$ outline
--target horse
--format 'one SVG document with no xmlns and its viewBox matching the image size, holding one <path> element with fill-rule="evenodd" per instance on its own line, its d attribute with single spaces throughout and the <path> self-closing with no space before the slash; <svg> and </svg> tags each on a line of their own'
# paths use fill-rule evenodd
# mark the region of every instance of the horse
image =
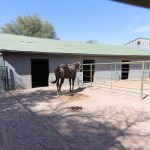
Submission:
<svg viewBox="0 0 150 150">
<path fill-rule="evenodd" d="M 64 64 L 58 65 L 55 69 L 55 79 L 56 77 L 55 81 L 51 81 L 52 84 L 56 83 L 57 87 L 57 92 L 61 92 L 61 87 L 63 83 L 65 78 L 69 79 L 70 90 L 71 91 L 69 92 L 74 91 L 74 83 L 76 76 L 77 68 L 78 70 L 80 66 L 80 62 L 76 62 L 72 64 Z M 72 84 L 72 89 L 71 86 L 71 82 Z M 60 84 L 59 82 L 60 79 Z"/>
</svg>

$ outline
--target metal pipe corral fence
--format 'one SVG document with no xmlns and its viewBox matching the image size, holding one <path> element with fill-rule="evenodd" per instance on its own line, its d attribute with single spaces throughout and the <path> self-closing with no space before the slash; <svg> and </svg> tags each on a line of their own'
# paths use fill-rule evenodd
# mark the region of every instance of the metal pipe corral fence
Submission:
<svg viewBox="0 0 150 150">
<path fill-rule="evenodd" d="M 91 89 L 93 89 L 92 87 L 96 86 L 100 86 L 102 88 L 108 88 L 112 90 L 110 91 L 118 90 L 122 90 L 130 92 L 134 92 L 139 94 L 141 99 L 145 98 L 146 96 L 150 94 L 150 61 L 133 61 L 129 62 L 121 62 L 101 63 L 97 63 L 85 64 L 81 64 L 80 68 L 82 68 L 82 71 L 80 71 L 80 76 L 78 76 L 78 80 L 80 80 L 80 84 L 82 81 L 82 85 L 86 85 L 91 87 Z"/>
</svg>

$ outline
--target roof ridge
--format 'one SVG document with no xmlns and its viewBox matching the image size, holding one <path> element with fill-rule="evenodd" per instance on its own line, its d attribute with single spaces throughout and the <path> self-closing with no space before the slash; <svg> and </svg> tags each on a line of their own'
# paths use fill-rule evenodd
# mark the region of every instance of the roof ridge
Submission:
<svg viewBox="0 0 150 150">
<path fill-rule="evenodd" d="M 27 40 L 31 40 L 30 39 L 32 40 L 33 39 L 37 40 L 36 39 L 43 40 L 47 41 L 45 40 L 54 41 L 65 42 L 69 44 L 69 43 L 78 44 L 95 45 L 98 45 L 96 46 L 101 45 L 106 46 L 104 45 L 109 46 L 121 46 L 123 45 L 118 45 L 107 43 L 109 44 L 103 43 L 88 43 L 85 41 L 86 42 L 79 41 L 75 41 L 65 40 L 51 39 L 46 38 L 34 37 L 22 35 L 12 34 L 8 33 L 4 33 L 0 32 L 0 35 L 3 35 L 1 34 L 8 36 L 6 35 L 11 36 L 25 38 L 31 38 Z M 23 42 L 22 40 L 21 42 Z"/>
<path fill-rule="evenodd" d="M 124 46 L 136 40 L 141 39 L 145 39 L 150 40 L 150 38 L 142 37 L 138 37 L 130 41 L 125 44 L 124 45 Z"/>
</svg>

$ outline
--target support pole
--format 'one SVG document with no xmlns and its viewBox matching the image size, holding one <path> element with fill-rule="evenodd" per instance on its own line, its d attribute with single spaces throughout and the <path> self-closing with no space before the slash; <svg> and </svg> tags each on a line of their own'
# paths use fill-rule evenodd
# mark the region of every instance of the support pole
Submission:
<svg viewBox="0 0 150 150">
<path fill-rule="evenodd" d="M 142 68 L 141 81 L 141 99 L 143 99 L 143 87 L 144 81 L 143 83 L 144 79 L 144 72 L 145 64 L 146 63 L 142 62 Z"/>
<path fill-rule="evenodd" d="M 110 67 L 111 67 L 110 69 L 111 71 L 111 91 L 113 94 L 113 86 L 112 79 L 113 81 L 112 77 L 113 78 L 112 76 L 112 63 Z"/>
<path fill-rule="evenodd" d="M 91 87 L 91 91 L 92 89 L 92 63 L 90 66 L 90 77 Z"/>
</svg>

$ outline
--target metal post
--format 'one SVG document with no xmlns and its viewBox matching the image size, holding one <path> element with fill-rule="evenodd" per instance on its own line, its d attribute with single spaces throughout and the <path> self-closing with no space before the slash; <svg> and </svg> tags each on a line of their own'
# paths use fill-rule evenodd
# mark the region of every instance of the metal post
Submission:
<svg viewBox="0 0 150 150">
<path fill-rule="evenodd" d="M 144 82 L 146 85 L 146 81 L 147 71 L 147 63 L 145 63 L 144 68 Z"/>
<path fill-rule="evenodd" d="M 115 66 L 115 73 L 117 69 L 117 68 L 116 64 L 114 64 Z"/>
<path fill-rule="evenodd" d="M 90 66 L 90 77 L 91 87 L 91 91 L 92 89 L 92 63 Z"/>
<path fill-rule="evenodd" d="M 115 80 L 117 80 L 117 67 L 115 63 Z"/>
<path fill-rule="evenodd" d="M 141 81 L 141 99 L 143 99 L 143 87 L 144 75 L 144 70 L 145 64 L 146 63 L 142 62 L 142 68 Z"/>
<path fill-rule="evenodd" d="M 111 71 L 111 91 L 113 94 L 113 87 L 112 78 L 112 63 L 110 67 L 111 67 L 110 69 Z"/>
<path fill-rule="evenodd" d="M 150 63 L 147 64 L 149 64 L 148 68 L 149 74 L 149 79 L 150 77 Z"/>
</svg>

